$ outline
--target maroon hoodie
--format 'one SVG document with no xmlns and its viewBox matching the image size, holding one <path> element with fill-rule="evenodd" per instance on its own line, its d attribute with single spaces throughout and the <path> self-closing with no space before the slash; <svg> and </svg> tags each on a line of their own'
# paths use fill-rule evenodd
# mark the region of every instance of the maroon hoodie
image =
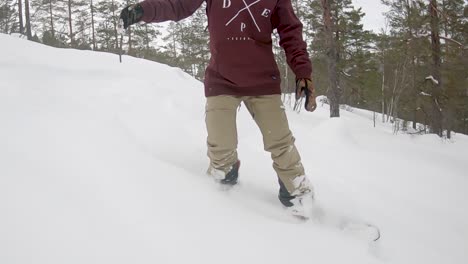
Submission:
<svg viewBox="0 0 468 264">
<path fill-rule="evenodd" d="M 302 24 L 295 15 L 292 7 L 291 0 L 147 0 L 141 3 L 144 11 L 143 21 L 148 22 L 178 21 L 191 15 L 206 1 L 207 5 L 208 26 L 210 35 L 211 60 L 205 74 L 205 96 L 227 95 L 246 96 L 280 94 L 280 74 L 272 50 L 272 32 L 276 28 L 280 36 L 280 44 L 285 50 L 288 63 L 298 79 L 311 77 L 312 68 L 305 42 L 302 37 Z"/>
</svg>

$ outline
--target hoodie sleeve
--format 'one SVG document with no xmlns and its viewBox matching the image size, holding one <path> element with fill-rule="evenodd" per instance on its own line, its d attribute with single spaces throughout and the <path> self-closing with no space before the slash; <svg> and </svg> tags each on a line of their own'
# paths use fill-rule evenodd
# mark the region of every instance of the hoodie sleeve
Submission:
<svg viewBox="0 0 468 264">
<path fill-rule="evenodd" d="M 272 17 L 272 21 L 274 28 L 276 28 L 280 37 L 280 45 L 285 51 L 288 64 L 295 74 L 297 79 L 306 78 L 311 78 L 312 71 L 312 67 L 307 50 L 307 46 L 302 36 L 303 25 L 302 24 L 295 14 L 290 0 L 278 0 L 278 2 Z"/>
<path fill-rule="evenodd" d="M 143 15 L 142 20 L 148 23 L 153 22 L 178 21 L 190 16 L 198 9 L 205 0 L 146 0 L 140 3 L 143 9 L 144 14 Z"/>
</svg>

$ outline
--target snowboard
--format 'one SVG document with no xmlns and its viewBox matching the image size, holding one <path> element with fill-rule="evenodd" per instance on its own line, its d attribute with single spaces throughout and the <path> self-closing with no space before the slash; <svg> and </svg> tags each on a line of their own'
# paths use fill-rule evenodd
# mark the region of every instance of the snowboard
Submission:
<svg viewBox="0 0 468 264">
<path fill-rule="evenodd" d="M 355 217 L 345 215 L 328 210 L 321 206 L 316 204 L 314 204 L 310 210 L 306 215 L 291 215 L 300 221 L 309 222 L 331 228 L 337 229 L 346 234 L 366 241 L 373 242 L 378 242 L 381 238 L 381 233 L 380 228 L 376 225 Z"/>
</svg>

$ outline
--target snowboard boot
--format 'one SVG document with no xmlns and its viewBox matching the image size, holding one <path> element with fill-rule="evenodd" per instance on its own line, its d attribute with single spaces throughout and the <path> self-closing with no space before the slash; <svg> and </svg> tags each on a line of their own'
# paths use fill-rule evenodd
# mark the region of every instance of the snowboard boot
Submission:
<svg viewBox="0 0 468 264">
<path fill-rule="evenodd" d="M 214 178 L 215 180 L 224 185 L 233 186 L 237 184 L 238 182 L 240 163 L 239 159 L 234 165 L 232 165 L 230 169 L 227 173 L 221 170 L 216 169 L 211 167 L 208 171 L 208 174 Z"/>
<path fill-rule="evenodd" d="M 296 193 L 290 194 L 281 180 L 279 180 L 280 188 L 278 197 L 280 201 L 293 216 L 306 220 L 310 218 L 313 206 L 314 198 L 314 193 L 312 187 L 302 188 L 300 193 Z"/>
</svg>

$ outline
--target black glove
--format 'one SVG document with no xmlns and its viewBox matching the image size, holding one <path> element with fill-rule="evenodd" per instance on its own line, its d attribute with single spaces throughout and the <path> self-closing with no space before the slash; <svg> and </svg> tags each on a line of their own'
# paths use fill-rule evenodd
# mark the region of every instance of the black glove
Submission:
<svg viewBox="0 0 468 264">
<path fill-rule="evenodd" d="M 143 16 L 143 9 L 140 4 L 134 4 L 126 7 L 121 11 L 120 18 L 123 22 L 123 26 L 125 30 L 126 29 L 131 25 L 140 22 Z"/>
<path fill-rule="evenodd" d="M 296 101 L 300 100 L 304 95 L 306 99 L 305 104 L 305 109 L 310 112 L 316 111 L 315 110 L 317 106 L 315 98 L 315 89 L 313 85 L 313 82 L 309 79 L 298 79 L 296 82 Z"/>
</svg>

